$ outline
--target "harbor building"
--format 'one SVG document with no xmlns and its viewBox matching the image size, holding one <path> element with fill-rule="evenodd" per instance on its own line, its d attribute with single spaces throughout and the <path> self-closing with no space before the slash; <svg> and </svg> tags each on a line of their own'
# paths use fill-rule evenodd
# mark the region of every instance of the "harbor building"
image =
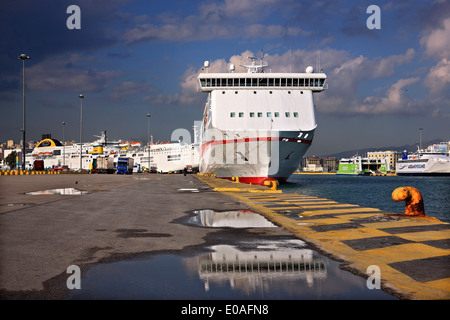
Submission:
<svg viewBox="0 0 450 320">
<path fill-rule="evenodd" d="M 387 166 L 387 172 L 390 172 L 395 171 L 395 168 L 398 160 L 401 159 L 402 153 L 397 151 L 375 151 L 371 152 L 367 152 L 367 158 L 369 159 L 384 160 Z"/>
</svg>

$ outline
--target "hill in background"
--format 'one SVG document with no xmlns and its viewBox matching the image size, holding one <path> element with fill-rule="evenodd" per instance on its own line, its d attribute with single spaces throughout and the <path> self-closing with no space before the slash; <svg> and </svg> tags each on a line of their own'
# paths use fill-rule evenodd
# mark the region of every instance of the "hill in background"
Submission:
<svg viewBox="0 0 450 320">
<path fill-rule="evenodd" d="M 366 156 L 367 152 L 380 151 L 397 151 L 401 152 L 405 150 L 409 152 L 409 153 L 417 151 L 418 144 L 409 144 L 411 145 L 394 146 L 390 146 L 374 148 L 369 148 L 350 150 L 332 154 L 324 155 L 320 157 L 334 157 L 338 159 L 344 158 L 348 158 L 357 155 Z M 426 141 L 422 142 L 422 148 L 426 148 L 430 145 L 438 143 L 445 141 L 441 139 L 433 139 L 435 140 Z"/>
</svg>

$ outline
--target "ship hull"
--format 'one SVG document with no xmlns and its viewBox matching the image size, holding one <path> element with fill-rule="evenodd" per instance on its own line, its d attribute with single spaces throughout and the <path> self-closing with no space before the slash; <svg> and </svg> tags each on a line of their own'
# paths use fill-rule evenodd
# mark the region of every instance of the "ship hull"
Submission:
<svg viewBox="0 0 450 320">
<path fill-rule="evenodd" d="M 425 156 L 410 160 L 401 160 L 397 163 L 396 170 L 396 174 L 400 176 L 450 176 L 450 157 L 442 155 L 431 156 L 426 154 Z"/>
<path fill-rule="evenodd" d="M 257 132 L 244 132 L 240 131 L 228 132 L 217 130 L 215 136 L 225 137 L 224 139 L 209 139 L 203 142 L 201 146 L 201 153 L 200 172 L 213 174 L 217 177 L 227 179 L 232 179 L 239 178 L 239 181 L 244 183 L 261 184 L 268 180 L 276 180 L 281 183 L 285 182 L 298 168 L 304 155 L 310 146 L 312 141 L 314 130 L 305 132 L 297 131 L 272 131 L 267 133 Z M 233 139 L 228 139 L 227 137 L 240 137 Z"/>
</svg>

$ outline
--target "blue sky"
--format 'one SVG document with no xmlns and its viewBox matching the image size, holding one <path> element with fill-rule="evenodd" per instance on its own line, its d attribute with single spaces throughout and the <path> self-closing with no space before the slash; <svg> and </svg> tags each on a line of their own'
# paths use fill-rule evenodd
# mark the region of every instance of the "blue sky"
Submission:
<svg viewBox="0 0 450 320">
<path fill-rule="evenodd" d="M 212 70 L 224 72 L 230 62 L 239 65 L 246 56 L 263 52 L 273 72 L 303 72 L 307 65 L 320 66 L 328 76 L 329 89 L 316 96 L 316 115 L 318 126 L 313 144 L 307 155 L 323 155 L 352 149 L 417 143 L 419 139 L 419 128 L 423 128 L 423 140 L 450 140 L 450 2 L 434 0 L 422 1 L 363 1 L 235 0 L 213 1 L 75 0 L 26 0 L 6 1 L 2 0 L 0 16 L 0 141 L 12 139 L 20 142 L 22 121 L 22 63 L 16 57 L 23 52 L 32 58 L 26 62 L 27 80 L 27 139 L 39 140 L 42 134 L 51 133 L 54 138 L 62 139 L 62 121 L 68 122 L 64 133 L 68 140 L 79 140 L 80 92 L 86 96 L 83 102 L 83 134 L 85 142 L 93 140 L 102 130 L 106 130 L 110 139 L 129 139 L 147 141 L 147 113 L 151 113 L 151 132 L 155 141 L 169 141 L 173 130 L 180 128 L 191 130 L 194 121 L 201 119 L 206 94 L 196 91 L 196 77 L 206 59 L 210 61 Z M 69 5 L 78 5 L 81 10 L 81 29 L 69 30 L 65 24 L 69 16 L 65 11 Z M 381 9 L 381 29 L 367 29 L 366 22 L 370 15 L 365 12 L 372 3 Z"/>
</svg>

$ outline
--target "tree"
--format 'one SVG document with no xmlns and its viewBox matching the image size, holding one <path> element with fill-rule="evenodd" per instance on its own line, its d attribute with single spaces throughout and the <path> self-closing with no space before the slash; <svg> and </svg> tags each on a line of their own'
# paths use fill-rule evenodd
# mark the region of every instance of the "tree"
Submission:
<svg viewBox="0 0 450 320">
<path fill-rule="evenodd" d="M 16 159 L 17 155 L 16 151 L 12 151 L 5 159 L 5 163 L 12 169 L 14 169 L 16 166 Z"/>
</svg>

